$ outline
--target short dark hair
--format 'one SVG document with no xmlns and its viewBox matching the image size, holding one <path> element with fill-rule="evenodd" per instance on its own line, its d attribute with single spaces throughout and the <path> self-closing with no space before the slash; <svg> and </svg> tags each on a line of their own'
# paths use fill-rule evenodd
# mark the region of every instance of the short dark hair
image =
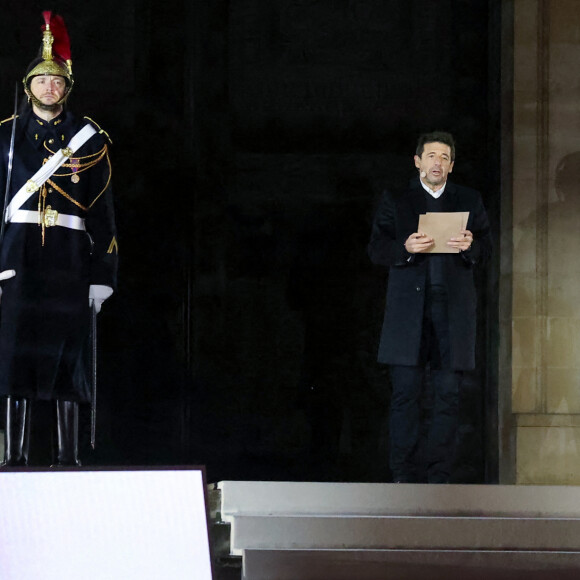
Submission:
<svg viewBox="0 0 580 580">
<path fill-rule="evenodd" d="M 449 146 L 451 151 L 451 161 L 455 161 L 455 142 L 453 137 L 449 132 L 436 131 L 428 133 L 425 133 L 420 136 L 417 143 L 416 154 L 417 156 L 421 157 L 424 151 L 425 144 L 437 142 L 442 143 Z"/>
</svg>

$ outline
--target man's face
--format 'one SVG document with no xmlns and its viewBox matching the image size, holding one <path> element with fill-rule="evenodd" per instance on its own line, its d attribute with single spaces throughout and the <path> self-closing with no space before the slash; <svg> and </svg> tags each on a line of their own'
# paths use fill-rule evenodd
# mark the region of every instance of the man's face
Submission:
<svg viewBox="0 0 580 580">
<path fill-rule="evenodd" d="M 40 75 L 32 78 L 30 85 L 30 90 L 36 99 L 43 105 L 48 108 L 52 108 L 54 106 L 62 99 L 66 92 L 66 85 L 65 80 L 62 76 Z"/>
<path fill-rule="evenodd" d="M 419 170 L 421 175 L 421 180 L 432 189 L 438 189 L 444 185 L 447 179 L 447 175 L 452 172 L 454 162 L 451 159 L 451 148 L 447 145 L 439 142 L 425 143 L 421 157 L 414 155 L 415 165 Z"/>
</svg>

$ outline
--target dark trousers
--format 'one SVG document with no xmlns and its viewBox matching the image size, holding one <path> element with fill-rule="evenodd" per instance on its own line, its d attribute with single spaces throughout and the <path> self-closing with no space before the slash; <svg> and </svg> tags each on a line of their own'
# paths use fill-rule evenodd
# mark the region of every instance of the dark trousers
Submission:
<svg viewBox="0 0 580 580">
<path fill-rule="evenodd" d="M 433 395 L 432 415 L 427 436 L 426 463 L 428 482 L 448 482 L 451 476 L 454 462 L 458 421 L 459 387 L 462 373 L 451 368 L 447 298 L 445 292 L 433 290 L 426 295 L 420 362 L 420 366 L 391 366 L 392 394 L 390 412 L 390 466 L 394 481 L 411 482 L 418 481 L 418 471 L 414 459 L 421 433 L 421 399 L 426 371 L 430 372 L 430 378 Z"/>
</svg>

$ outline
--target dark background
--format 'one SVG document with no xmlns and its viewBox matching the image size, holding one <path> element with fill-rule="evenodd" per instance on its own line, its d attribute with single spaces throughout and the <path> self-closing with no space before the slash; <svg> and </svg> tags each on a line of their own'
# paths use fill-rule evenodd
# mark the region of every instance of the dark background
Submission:
<svg viewBox="0 0 580 580">
<path fill-rule="evenodd" d="M 415 174 L 412 156 L 419 133 L 437 129 L 452 131 L 458 143 L 453 180 L 481 190 L 498 240 L 499 219 L 502 8 L 500 0 L 201 0 L 66 2 L 45 3 L 28 1 L 4 7 L 0 24 L 0 105 L 6 118 L 12 114 L 15 84 L 40 46 L 41 11 L 48 8 L 64 16 L 71 37 L 75 86 L 69 102 L 71 109 L 95 119 L 111 136 L 120 249 L 119 289 L 99 314 L 99 391 L 97 451 L 83 447 L 83 463 L 124 465 L 192 463 L 206 465 L 208 480 L 253 479 L 388 481 L 386 420 L 390 393 L 386 369 L 375 362 L 387 273 L 371 265 L 365 253 L 373 211 L 384 187 L 401 188 Z M 478 369 L 466 382 L 462 404 L 461 453 L 456 479 L 460 481 L 495 481 L 497 472 L 496 407 L 497 257 L 479 276 L 480 299 Z M 39 464 L 47 447 L 48 410 L 38 405 L 32 452 Z"/>
</svg>

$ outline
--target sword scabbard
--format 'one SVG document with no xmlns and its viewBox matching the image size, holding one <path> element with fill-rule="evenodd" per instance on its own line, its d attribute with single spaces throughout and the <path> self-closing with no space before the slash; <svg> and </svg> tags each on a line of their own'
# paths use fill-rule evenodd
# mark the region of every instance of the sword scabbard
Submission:
<svg viewBox="0 0 580 580">
<path fill-rule="evenodd" d="M 4 201 L 2 215 L 2 219 L 0 227 L 0 244 L 4 237 L 6 218 L 6 212 L 10 188 L 14 153 L 15 137 L 15 132 L 17 120 L 18 106 L 18 83 L 15 84 L 15 100 L 10 143 L 5 188 Z"/>
<path fill-rule="evenodd" d="M 97 401 L 97 311 L 94 302 L 91 307 L 91 321 L 90 336 L 91 358 L 91 447 L 94 451 L 96 447 L 96 423 Z"/>
</svg>

